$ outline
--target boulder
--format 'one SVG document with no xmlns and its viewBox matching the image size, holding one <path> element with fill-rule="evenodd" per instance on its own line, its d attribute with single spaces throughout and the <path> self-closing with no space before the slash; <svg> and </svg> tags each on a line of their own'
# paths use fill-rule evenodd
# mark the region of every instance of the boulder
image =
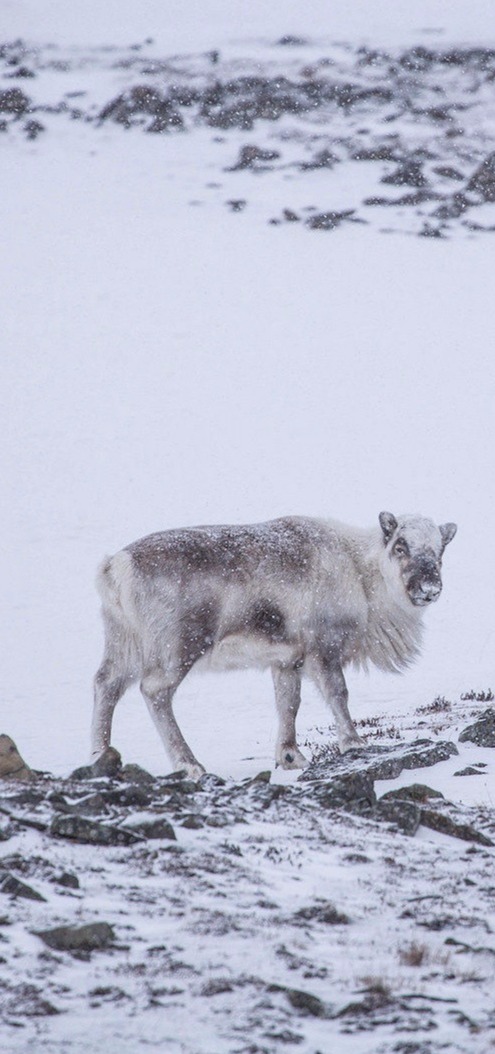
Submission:
<svg viewBox="0 0 495 1054">
<path fill-rule="evenodd" d="M 11 780 L 29 780 L 34 778 L 35 774 L 24 761 L 11 737 L 5 734 L 0 734 L 0 778 Z"/>
</svg>

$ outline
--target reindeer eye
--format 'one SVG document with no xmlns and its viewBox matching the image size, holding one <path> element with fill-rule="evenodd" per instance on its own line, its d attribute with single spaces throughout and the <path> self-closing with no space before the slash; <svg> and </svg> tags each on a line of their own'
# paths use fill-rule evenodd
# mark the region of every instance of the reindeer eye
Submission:
<svg viewBox="0 0 495 1054">
<path fill-rule="evenodd" d="M 394 547 L 394 553 L 399 556 L 408 555 L 408 548 L 406 543 L 402 540 L 398 540 Z"/>
</svg>

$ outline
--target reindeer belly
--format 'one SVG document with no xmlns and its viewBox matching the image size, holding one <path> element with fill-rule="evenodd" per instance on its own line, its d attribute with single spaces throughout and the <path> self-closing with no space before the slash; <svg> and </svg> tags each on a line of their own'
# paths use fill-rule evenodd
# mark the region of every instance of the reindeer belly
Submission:
<svg viewBox="0 0 495 1054">
<path fill-rule="evenodd" d="M 217 671 L 254 668 L 265 669 L 274 664 L 290 665 L 300 660 L 302 648 L 295 643 L 273 642 L 262 637 L 240 634 L 231 634 L 226 636 L 215 645 L 213 649 L 196 664 L 197 670 L 207 668 Z"/>
</svg>

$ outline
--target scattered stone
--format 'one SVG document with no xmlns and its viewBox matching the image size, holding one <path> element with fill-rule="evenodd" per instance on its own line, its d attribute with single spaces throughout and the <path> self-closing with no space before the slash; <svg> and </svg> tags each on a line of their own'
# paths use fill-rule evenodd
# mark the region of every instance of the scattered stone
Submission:
<svg viewBox="0 0 495 1054">
<path fill-rule="evenodd" d="M 84 951 L 88 952 L 105 949 L 115 942 L 115 935 L 112 926 L 105 922 L 98 922 L 77 927 L 73 926 L 63 926 L 41 931 L 35 931 L 35 935 L 39 937 L 46 945 L 55 950 L 62 951 Z"/>
<path fill-rule="evenodd" d="M 232 992 L 234 990 L 234 986 L 230 980 L 219 978 L 217 979 L 211 979 L 204 984 L 201 989 L 201 995 L 209 997 Z"/>
<path fill-rule="evenodd" d="M 352 1002 L 346 1005 L 334 1015 L 336 1018 L 345 1017 L 355 1017 L 371 1014 L 378 1010 L 382 1010 L 392 1005 L 393 1001 L 388 990 L 380 988 L 376 988 L 368 992 L 362 1000 Z"/>
<path fill-rule="evenodd" d="M 259 784 L 269 784 L 271 780 L 271 770 L 263 770 L 253 777 L 248 778 L 242 781 L 241 788 L 248 788 L 254 785 Z"/>
<path fill-rule="evenodd" d="M 145 786 L 150 786 L 154 785 L 156 781 L 154 776 L 153 776 L 143 768 L 137 764 L 125 764 L 120 771 L 120 776 L 123 780 Z"/>
<path fill-rule="evenodd" d="M 306 226 L 314 230 L 335 230 L 343 221 L 347 220 L 354 215 L 355 209 L 350 209 L 338 212 L 334 211 L 319 213 L 309 218 L 305 221 Z"/>
<path fill-rule="evenodd" d="M 0 892 L 13 896 L 15 898 L 24 898 L 42 902 L 46 902 L 46 898 L 30 886 L 21 881 L 8 871 L 2 874 L 0 872 Z"/>
<path fill-rule="evenodd" d="M 0 113 L 5 113 L 14 115 L 18 117 L 29 111 L 31 103 L 28 97 L 19 88 L 10 88 L 0 92 Z"/>
<path fill-rule="evenodd" d="M 143 782 L 142 784 L 134 783 L 117 789 L 105 790 L 104 801 L 109 805 L 127 806 L 139 808 L 147 808 L 152 802 L 154 795 L 150 786 Z"/>
<path fill-rule="evenodd" d="M 460 941 L 454 938 L 448 938 L 444 941 L 446 945 L 457 947 L 463 951 L 478 954 L 478 953 L 485 954 L 495 955 L 495 948 L 488 946 L 472 946 L 466 943 Z"/>
<path fill-rule="evenodd" d="M 320 999 L 311 993 L 291 988 L 286 988 L 285 993 L 291 1006 L 305 1016 L 320 1018 L 326 1018 L 330 1016 L 328 1006 Z"/>
<path fill-rule="evenodd" d="M 77 815 L 58 815 L 53 818 L 49 828 L 51 836 L 66 838 L 84 844 L 115 846 L 131 845 L 143 840 L 142 836 L 124 827 L 120 827 L 103 824 Z"/>
<path fill-rule="evenodd" d="M 458 754 L 458 750 L 454 743 L 447 741 L 432 742 L 432 740 L 423 739 L 408 743 L 395 743 L 391 745 L 372 744 L 362 749 L 350 751 L 343 756 L 330 754 L 323 760 L 311 763 L 298 779 L 303 781 L 318 779 L 330 779 L 337 775 L 357 773 L 368 776 L 372 780 L 396 779 L 404 769 L 413 769 L 431 766 Z"/>
<path fill-rule="evenodd" d="M 263 171 L 266 167 L 266 163 L 279 159 L 281 155 L 278 151 L 274 151 L 262 149 L 254 145 L 247 145 L 241 148 L 239 158 L 236 164 L 226 171 L 235 171 L 247 169 L 251 169 L 257 171 Z"/>
<path fill-rule="evenodd" d="M 328 149 L 320 150 L 311 161 L 302 162 L 299 167 L 300 167 L 301 171 L 307 171 L 325 168 L 332 169 L 335 164 L 339 162 L 339 158 Z"/>
<path fill-rule="evenodd" d="M 194 830 L 203 828 L 205 824 L 204 817 L 196 814 L 192 814 L 185 816 L 181 822 L 181 827 L 188 829 Z"/>
<path fill-rule="evenodd" d="M 54 879 L 56 883 L 66 888 L 75 889 L 79 889 L 80 885 L 79 880 L 76 875 L 69 872 L 64 872 Z"/>
<path fill-rule="evenodd" d="M 369 773 L 359 772 L 352 772 L 329 778 L 327 769 L 327 779 L 319 778 L 319 773 L 315 772 L 312 778 L 311 773 L 312 765 L 298 779 L 314 782 L 314 786 L 311 789 L 311 796 L 325 808 L 360 807 L 370 808 L 376 804 L 376 798 L 373 787 L 373 781 Z M 320 766 L 315 766 L 316 770 Z"/>
<path fill-rule="evenodd" d="M 413 801 L 401 800 L 400 798 L 385 800 L 382 798 L 377 803 L 372 812 L 372 817 L 381 821 L 395 824 L 403 834 L 414 836 L 421 822 L 421 811 L 417 804 Z"/>
<path fill-rule="evenodd" d="M 230 207 L 232 212 L 241 212 L 246 206 L 248 202 L 244 199 L 230 199 L 225 203 Z"/>
<path fill-rule="evenodd" d="M 439 239 L 445 237 L 442 228 L 439 226 L 434 226 L 428 223 L 425 223 L 422 228 L 419 232 L 419 236 L 423 237 Z"/>
<path fill-rule="evenodd" d="M 488 155 L 480 166 L 475 172 L 467 184 L 467 190 L 476 192 L 486 202 L 495 202 L 495 152 Z"/>
<path fill-rule="evenodd" d="M 425 826 L 441 833 L 467 841 L 490 847 L 495 844 L 491 839 L 468 824 L 457 823 L 445 814 L 422 808 L 421 811 L 421 823 Z"/>
<path fill-rule="evenodd" d="M 332 903 L 323 903 L 321 904 L 315 904 L 298 910 L 293 917 L 295 920 L 306 921 L 316 921 L 328 925 L 340 925 L 349 924 L 350 920 L 346 914 L 338 911 Z"/>
<path fill-rule="evenodd" d="M 410 159 L 401 163 L 395 171 L 386 176 L 382 177 L 381 182 L 386 184 L 400 186 L 410 186 L 418 188 L 422 188 L 428 186 L 428 181 L 424 174 L 421 161 Z"/>
<path fill-rule="evenodd" d="M 444 799 L 444 795 L 439 791 L 432 788 L 427 785 L 419 783 L 414 784 L 385 792 L 380 799 L 380 801 L 386 801 L 392 799 L 397 799 L 414 802 L 422 804 L 432 798 L 437 798 Z"/>
<path fill-rule="evenodd" d="M 288 34 L 281 37 L 277 42 L 278 46 L 301 47 L 306 46 L 308 42 L 306 39 Z"/>
<path fill-rule="evenodd" d="M 283 218 L 288 222 L 299 222 L 300 218 L 298 214 L 289 208 L 285 208 L 283 211 Z"/>
<path fill-rule="evenodd" d="M 35 774 L 24 761 L 11 737 L 5 734 L 0 734 L 0 779 L 17 780 L 25 781 L 33 779 Z"/>
<path fill-rule="evenodd" d="M 160 133 L 183 128 L 184 123 L 177 107 L 180 103 L 179 99 L 174 100 L 161 94 L 156 88 L 148 85 L 134 86 L 113 100 L 102 109 L 99 115 L 99 121 L 110 119 L 128 128 L 134 123 L 144 123 L 147 132 Z M 196 97 L 194 93 L 184 93 L 182 101 L 186 106 Z"/>
<path fill-rule="evenodd" d="M 61 1012 L 45 998 L 40 989 L 30 984 L 21 984 L 9 989 L 6 1001 L 3 1008 L 5 1014 L 12 1018 L 16 1019 L 26 1017 L 43 1017 L 56 1015 Z"/>
<path fill-rule="evenodd" d="M 436 208 L 433 214 L 436 218 L 444 220 L 452 219 L 456 219 L 463 215 L 469 207 L 474 204 L 473 200 L 466 197 L 465 193 L 459 192 L 454 194 L 451 198 L 444 199 L 444 202 Z"/>
<path fill-rule="evenodd" d="M 459 742 L 472 742 L 479 746 L 486 747 L 495 747 L 495 709 L 489 707 L 475 723 L 469 726 L 460 733 L 459 737 Z"/>
<path fill-rule="evenodd" d="M 434 168 L 434 172 L 444 178 L 457 181 L 462 181 L 464 177 L 460 171 L 450 166 L 443 166 L 441 165 Z"/>
<path fill-rule="evenodd" d="M 26 134 L 28 140 L 32 141 L 38 138 L 41 133 L 45 131 L 45 126 L 41 122 L 34 120 L 30 120 L 25 123 L 23 127 Z"/>
<path fill-rule="evenodd" d="M 360 148 L 351 155 L 352 160 L 361 161 L 398 161 L 398 153 L 397 149 L 391 146 L 383 145 L 369 148 Z"/>
<path fill-rule="evenodd" d="M 142 819 L 134 823 L 126 830 L 131 830 L 146 839 L 161 839 L 176 840 L 176 836 L 172 826 L 168 821 L 163 818 L 157 818 L 152 820 Z"/>
<path fill-rule="evenodd" d="M 72 772 L 69 778 L 73 780 L 88 780 L 100 778 L 112 778 L 120 774 L 122 767 L 122 761 L 121 756 L 117 750 L 112 747 L 108 747 L 102 755 L 91 765 L 79 767 Z"/>
<path fill-rule="evenodd" d="M 104 797 L 100 792 L 90 794 L 76 800 L 68 801 L 62 793 L 58 792 L 53 792 L 49 797 L 49 801 L 54 809 L 65 814 L 90 815 L 100 816 L 109 812 L 108 806 Z"/>
<path fill-rule="evenodd" d="M 479 769 L 472 766 L 468 766 L 462 770 L 458 770 L 452 774 L 455 776 L 459 776 L 460 777 L 474 775 L 480 775 L 482 774 Z"/>
</svg>

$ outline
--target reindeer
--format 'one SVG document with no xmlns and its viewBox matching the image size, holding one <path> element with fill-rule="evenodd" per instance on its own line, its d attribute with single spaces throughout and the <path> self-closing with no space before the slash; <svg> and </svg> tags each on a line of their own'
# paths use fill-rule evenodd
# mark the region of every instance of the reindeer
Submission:
<svg viewBox="0 0 495 1054">
<path fill-rule="evenodd" d="M 279 721 L 275 760 L 284 769 L 303 768 L 307 763 L 297 744 L 295 722 L 300 703 L 302 674 L 309 676 L 317 684 L 335 719 L 340 752 L 364 746 L 350 718 L 344 670 L 349 664 L 366 669 L 370 663 L 382 670 L 401 671 L 419 654 L 422 632 L 422 610 L 438 599 L 442 588 L 441 573 L 443 551 L 458 530 L 453 522 L 438 526 L 431 520 L 418 515 L 396 516 L 382 511 L 376 529 L 362 530 L 333 521 L 291 516 L 256 525 L 196 527 L 156 533 L 136 541 L 102 563 L 98 575 L 105 634 L 105 655 L 95 678 L 95 697 L 92 730 L 92 753 L 95 760 L 110 745 L 112 718 L 116 704 L 129 686 L 137 681 L 174 769 L 184 769 L 191 778 L 198 778 L 205 772 L 183 737 L 171 707 L 178 685 L 192 668 L 221 669 L 271 668 Z"/>
</svg>

